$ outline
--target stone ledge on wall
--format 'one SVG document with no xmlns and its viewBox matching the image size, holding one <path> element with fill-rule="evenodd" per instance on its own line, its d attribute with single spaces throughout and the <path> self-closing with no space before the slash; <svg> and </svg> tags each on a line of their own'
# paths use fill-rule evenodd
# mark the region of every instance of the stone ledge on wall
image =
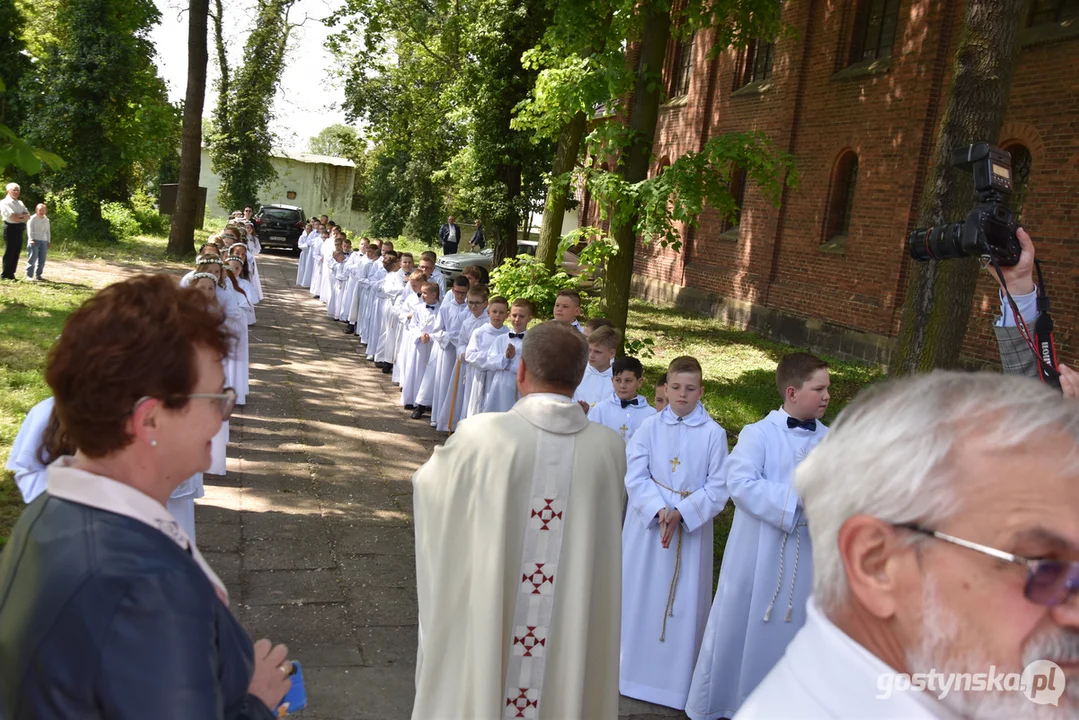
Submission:
<svg viewBox="0 0 1079 720">
<path fill-rule="evenodd" d="M 634 296 L 644 300 L 671 305 L 718 321 L 725 325 L 753 331 L 775 341 L 840 358 L 864 363 L 875 366 L 886 366 L 894 345 L 894 339 L 874 334 L 859 332 L 811 318 L 802 318 L 783 311 L 765 307 L 750 302 L 732 299 L 697 289 L 684 287 L 634 273 L 630 290 Z"/>
</svg>

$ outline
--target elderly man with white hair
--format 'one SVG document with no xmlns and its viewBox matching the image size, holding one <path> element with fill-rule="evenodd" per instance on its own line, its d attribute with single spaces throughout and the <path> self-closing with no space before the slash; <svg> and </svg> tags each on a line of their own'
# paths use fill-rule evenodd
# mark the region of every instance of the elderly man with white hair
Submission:
<svg viewBox="0 0 1079 720">
<path fill-rule="evenodd" d="M 23 242 L 23 235 L 26 224 L 31 216 L 26 207 L 19 199 L 21 188 L 16 182 L 6 184 L 6 195 L 0 202 L 0 215 L 3 221 L 3 236 L 5 245 L 0 279 L 14 280 Z"/>
<path fill-rule="evenodd" d="M 843 718 L 941 719 L 1079 718 L 1079 491 L 1079 404 L 1034 380 L 998 375 L 938 372 L 885 384 L 861 395 L 839 416 L 828 437 L 796 470 L 795 486 L 803 501 L 813 544 L 814 588 L 805 623 L 781 660 L 735 715 L 736 720 Z"/>
</svg>

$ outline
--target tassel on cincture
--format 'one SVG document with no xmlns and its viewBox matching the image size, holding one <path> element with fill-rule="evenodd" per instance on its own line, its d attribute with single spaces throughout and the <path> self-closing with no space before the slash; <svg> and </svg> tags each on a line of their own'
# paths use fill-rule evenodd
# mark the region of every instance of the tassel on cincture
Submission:
<svg viewBox="0 0 1079 720">
<path fill-rule="evenodd" d="M 788 608 L 788 610 L 786 614 L 785 622 L 790 623 L 792 619 L 792 608 Z"/>
<path fill-rule="evenodd" d="M 771 613 L 772 612 L 773 604 L 770 604 L 767 609 L 763 619 L 765 623 L 769 622 Z"/>
</svg>

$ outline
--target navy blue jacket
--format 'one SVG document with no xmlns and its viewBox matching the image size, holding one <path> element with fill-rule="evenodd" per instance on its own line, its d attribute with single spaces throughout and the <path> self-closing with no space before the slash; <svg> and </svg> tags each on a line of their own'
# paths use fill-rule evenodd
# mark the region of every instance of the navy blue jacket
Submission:
<svg viewBox="0 0 1079 720">
<path fill-rule="evenodd" d="M 195 720 L 268 720 L 274 716 L 261 701 L 247 693 L 253 669 L 253 646 L 244 629 L 218 598 L 214 588 L 189 553 L 159 531 L 137 520 L 43 494 L 25 510 L 0 558 L 0 716 L 6 720 L 114 719 Z"/>
</svg>

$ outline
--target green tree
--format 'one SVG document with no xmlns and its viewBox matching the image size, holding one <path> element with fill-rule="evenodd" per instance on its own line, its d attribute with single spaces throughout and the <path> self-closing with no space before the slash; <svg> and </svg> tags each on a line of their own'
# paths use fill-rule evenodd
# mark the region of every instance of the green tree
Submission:
<svg viewBox="0 0 1079 720">
<path fill-rule="evenodd" d="M 950 91 L 937 136 L 933 168 L 926 181 L 917 223 L 922 228 L 960 220 L 970 209 L 973 199 L 971 178 L 950 166 L 952 150 L 977 142 L 996 140 L 1003 123 L 1013 77 L 1021 17 L 1026 4 L 1023 0 L 968 0 L 962 34 L 954 61 Z M 969 318 L 979 267 L 975 258 L 913 264 L 904 305 L 897 347 L 892 357 L 890 371 L 893 375 L 906 375 L 938 368 L 957 367 Z"/>
<path fill-rule="evenodd" d="M 20 34 L 26 19 L 13 0 L 0 0 L 0 58 L 5 58 L 0 65 L 0 88 L 6 87 L 19 89 L 31 65 L 25 43 Z M 19 128 L 23 118 L 21 96 L 18 92 L 7 94 L 0 89 L 0 124 L 7 128 Z M 14 165 L 13 161 L 0 160 L 0 176 L 8 176 L 7 165 Z M 14 130 L 8 130 L 10 137 L 5 136 L 7 142 L 11 143 L 14 139 Z"/>
<path fill-rule="evenodd" d="M 157 74 L 149 32 L 160 16 L 151 0 L 67 0 L 57 6 L 50 40 L 43 45 L 45 54 L 34 67 L 41 92 L 24 123 L 28 140 L 63 157 L 68 164 L 50 174 L 48 180 L 56 188 L 71 189 L 82 238 L 112 238 L 108 226 L 102 217 L 101 202 L 126 201 L 139 176 L 139 168 L 156 167 L 163 153 L 173 149 L 162 145 L 159 138 L 169 136 L 176 121 L 175 109 L 168 104 L 164 82 Z"/>
<path fill-rule="evenodd" d="M 395 238 L 403 233 L 412 200 L 406 180 L 406 173 L 408 162 L 408 155 L 406 151 L 377 148 L 373 154 L 370 180 L 366 190 L 370 211 L 371 226 L 369 231 L 373 236 Z"/>
<path fill-rule="evenodd" d="M 226 211 L 257 204 L 259 189 L 277 177 L 271 160 L 275 137 L 269 128 L 274 117 L 272 106 L 280 82 L 289 37 L 294 26 L 289 21 L 289 14 L 296 0 L 263 0 L 259 2 L 253 29 L 247 37 L 243 51 L 243 61 L 233 75 L 229 66 L 227 50 L 223 35 L 224 16 L 221 0 L 215 0 L 211 13 L 220 76 L 217 84 L 218 102 L 214 114 L 214 132 L 207 138 L 212 168 L 220 176 L 219 202 Z"/>
<path fill-rule="evenodd" d="M 349 126 L 341 124 L 332 124 L 321 131 L 315 136 L 311 137 L 308 142 L 308 148 L 311 153 L 326 156 L 344 158 L 355 161 L 356 156 L 363 154 L 364 145 L 357 130 Z"/>
<path fill-rule="evenodd" d="M 29 175 L 37 175 L 41 170 L 43 164 L 55 170 L 62 169 L 65 163 L 56 155 L 32 146 L 24 140 L 20 138 L 5 124 L 0 121 L 0 170 L 5 170 L 1 177 L 9 170 L 13 170 Z M 5 91 L 4 81 L 0 80 L 0 101 L 2 101 Z"/>
</svg>

